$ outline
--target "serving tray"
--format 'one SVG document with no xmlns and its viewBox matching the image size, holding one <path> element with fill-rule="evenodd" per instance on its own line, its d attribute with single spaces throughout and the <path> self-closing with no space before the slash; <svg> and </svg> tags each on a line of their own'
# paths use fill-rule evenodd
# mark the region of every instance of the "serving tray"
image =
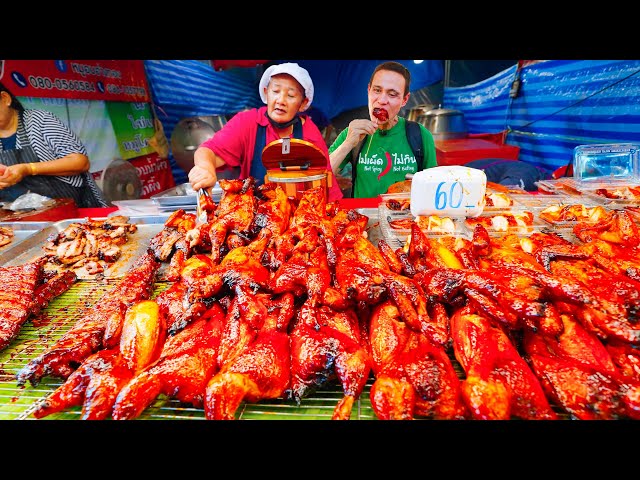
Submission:
<svg viewBox="0 0 640 480">
<path fill-rule="evenodd" d="M 0 254 L 5 254 L 15 249 L 23 241 L 52 224 L 52 222 L 30 222 L 27 221 L 23 222 L 0 222 L 0 227 L 3 227 L 12 229 L 14 234 L 12 241 L 6 245 L 0 246 Z"/>
<path fill-rule="evenodd" d="M 184 183 L 149 197 L 160 207 L 158 208 L 162 210 L 170 209 L 175 210 L 177 206 L 178 208 L 190 209 L 184 207 L 191 207 L 195 210 L 197 203 L 197 195 L 189 183 Z M 216 184 L 211 190 L 211 196 L 213 201 L 217 203 L 219 202 L 223 191 L 217 182 Z"/>
<path fill-rule="evenodd" d="M 152 238 L 163 229 L 167 216 L 128 216 L 128 222 L 137 225 L 137 232 L 128 234 L 129 241 L 121 247 L 121 255 L 116 261 L 108 266 L 100 275 L 106 278 L 119 278 L 123 276 L 136 259 L 146 251 Z M 0 250 L 0 266 L 21 265 L 44 255 L 43 247 L 50 235 L 56 235 L 73 223 L 81 223 L 86 222 L 88 218 L 73 218 L 47 224 L 29 235 L 11 248 L 6 250 Z M 81 269 L 76 272 L 79 280 L 94 280 L 98 275 L 90 275 Z M 91 220 L 104 221 L 108 217 L 96 218 Z"/>
</svg>

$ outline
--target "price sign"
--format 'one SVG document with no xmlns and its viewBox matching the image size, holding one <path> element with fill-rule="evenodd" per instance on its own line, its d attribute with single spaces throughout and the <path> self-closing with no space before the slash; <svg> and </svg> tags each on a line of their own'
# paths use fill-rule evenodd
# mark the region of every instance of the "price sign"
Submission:
<svg viewBox="0 0 640 480">
<path fill-rule="evenodd" d="M 431 215 L 477 217 L 483 212 L 487 180 L 484 171 L 477 169 L 461 166 L 441 166 L 427 169 L 414 174 L 412 181 L 410 202 L 412 216 L 426 216 Z"/>
</svg>

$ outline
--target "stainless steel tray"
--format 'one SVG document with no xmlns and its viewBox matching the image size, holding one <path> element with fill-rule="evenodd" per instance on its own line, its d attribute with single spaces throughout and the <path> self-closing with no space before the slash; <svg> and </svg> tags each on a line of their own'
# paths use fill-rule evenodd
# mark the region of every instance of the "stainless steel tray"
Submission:
<svg viewBox="0 0 640 480">
<path fill-rule="evenodd" d="M 100 274 L 106 278 L 118 278 L 123 276 L 136 259 L 144 253 L 148 247 L 151 239 L 164 228 L 164 224 L 167 218 L 166 216 L 129 216 L 129 222 L 136 224 L 138 228 L 136 232 L 129 235 L 129 241 L 123 246 L 120 258 Z M 14 247 L 6 251 L 0 251 L 0 266 L 21 265 L 43 255 L 42 247 L 46 243 L 49 236 L 58 234 L 72 223 L 80 223 L 85 222 L 87 218 L 73 218 L 51 223 L 24 239 Z M 94 280 L 97 276 L 80 273 L 77 277 L 81 280 Z M 108 217 L 97 217 L 93 220 L 104 220 Z"/>
<path fill-rule="evenodd" d="M 197 204 L 197 195 L 189 183 L 184 183 L 154 195 L 150 197 L 153 201 L 161 207 L 180 207 L 191 206 L 195 207 Z M 217 182 L 216 184 L 211 190 L 211 197 L 214 202 L 219 202 L 222 194 L 222 190 Z"/>
<path fill-rule="evenodd" d="M 52 224 L 52 222 L 31 222 L 26 221 L 22 222 L 0 222 L 0 226 L 10 228 L 13 230 L 14 234 L 13 240 L 8 244 L 0 247 L 0 254 L 4 255 L 19 246 L 21 242 Z"/>
</svg>

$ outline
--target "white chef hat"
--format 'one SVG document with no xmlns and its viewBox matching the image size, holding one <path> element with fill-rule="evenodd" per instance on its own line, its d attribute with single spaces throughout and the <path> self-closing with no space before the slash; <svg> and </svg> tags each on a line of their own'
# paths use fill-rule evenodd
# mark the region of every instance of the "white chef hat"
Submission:
<svg viewBox="0 0 640 480">
<path fill-rule="evenodd" d="M 264 90 L 267 86 L 272 76 L 279 74 L 288 74 L 295 78 L 300 83 L 304 90 L 305 96 L 308 100 L 307 108 L 310 106 L 313 99 L 314 91 L 313 83 L 307 70 L 301 67 L 296 63 L 282 63 L 284 64 L 273 65 L 266 69 L 262 76 L 259 86 L 259 93 L 262 100 L 266 105 L 267 99 Z"/>
</svg>

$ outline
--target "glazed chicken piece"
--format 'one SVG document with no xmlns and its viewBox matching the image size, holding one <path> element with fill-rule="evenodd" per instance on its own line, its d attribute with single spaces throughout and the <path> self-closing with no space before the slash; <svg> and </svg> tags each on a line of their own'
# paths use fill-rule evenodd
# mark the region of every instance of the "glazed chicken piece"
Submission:
<svg viewBox="0 0 640 480">
<path fill-rule="evenodd" d="M 514 418 L 529 420 L 550 420 L 557 419 L 557 415 L 552 409 L 537 378 L 519 353 L 509 337 L 501 327 L 493 325 L 488 318 L 474 313 L 470 308 L 463 308 L 455 312 L 451 319 L 451 327 L 455 357 L 464 369 L 466 377 L 461 386 L 464 401 L 473 418 L 481 420 L 507 420 Z"/>
<path fill-rule="evenodd" d="M 185 261 L 181 270 L 178 280 L 156 297 L 156 301 L 167 320 L 167 333 L 172 336 L 187 325 L 187 324 L 203 315 L 207 308 L 205 301 L 196 298 L 193 302 L 189 302 L 188 287 L 189 283 L 193 283 L 210 274 L 213 270 L 213 266 L 210 257 L 204 254 L 195 254 Z"/>
<path fill-rule="evenodd" d="M 211 272 L 206 275 L 185 276 L 183 280 L 188 290 L 188 302 L 193 303 L 200 299 L 208 299 L 221 294 L 224 287 L 231 292 L 236 284 L 246 284 L 255 290 L 266 288 L 270 277 L 270 272 L 262 265 L 260 261 L 270 240 L 269 235 L 265 234 L 259 239 L 255 240 L 244 246 L 235 247 L 223 258 L 221 263 L 216 266 L 212 258 L 210 262 L 213 266 Z"/>
<path fill-rule="evenodd" d="M 292 397 L 299 403 L 308 393 L 324 386 L 337 378 L 342 388 L 344 395 L 334 410 L 332 419 L 349 420 L 354 401 L 358 399 L 364 388 L 371 369 L 371 362 L 366 345 L 367 340 L 360 327 L 358 317 L 353 310 L 337 312 L 326 306 L 315 307 L 308 301 L 299 310 L 298 317 L 290 333 L 291 349 L 291 387 Z"/>
<path fill-rule="evenodd" d="M 631 216 L 627 211 L 620 211 L 614 210 L 598 222 L 593 223 L 587 222 L 578 222 L 573 229 L 574 234 L 581 240 L 586 243 L 596 239 L 602 240 L 625 247 L 638 247 L 640 244 L 640 233 L 639 228 Z"/>
<path fill-rule="evenodd" d="M 335 265 L 335 248 L 332 243 L 336 237 L 336 227 L 327 214 L 327 206 L 323 189 L 318 187 L 306 190 L 295 209 L 290 221 L 289 228 L 283 233 L 274 239 L 273 245 L 274 249 L 271 262 L 275 269 L 285 264 L 291 256 L 297 244 L 308 234 L 321 235 L 329 255 L 329 261 Z"/>
<path fill-rule="evenodd" d="M 195 230 L 195 215 L 191 213 L 187 213 L 182 209 L 178 209 L 169 216 L 165 222 L 163 229 L 152 238 L 149 243 L 149 251 L 153 253 L 159 262 L 165 262 L 169 259 L 169 266 L 165 275 L 167 281 L 178 281 L 181 271 L 187 258 L 198 248 L 207 250 L 208 238 L 205 233 L 198 232 L 197 242 L 193 237 Z"/>
<path fill-rule="evenodd" d="M 629 376 L 637 381 L 640 381 L 640 346 L 630 344 L 618 341 L 610 341 L 605 344 L 605 346 L 610 355 L 613 362 L 623 375 Z"/>
<path fill-rule="evenodd" d="M 608 250 L 609 244 L 598 239 L 583 245 L 575 245 L 569 242 L 554 242 L 550 235 L 548 244 L 543 243 L 539 235 L 531 244 L 523 245 L 525 249 L 530 250 L 545 268 L 544 273 L 539 276 L 540 284 L 551 286 L 555 281 L 565 285 L 573 284 L 575 292 L 582 290 L 583 296 L 571 298 L 553 297 L 555 305 L 561 312 L 573 315 L 590 331 L 599 336 L 602 340 L 613 339 L 632 344 L 640 344 L 640 331 L 637 327 L 640 308 L 640 281 L 625 273 L 633 272 L 634 268 L 622 268 L 629 265 L 625 260 L 616 258 L 614 250 Z"/>
<path fill-rule="evenodd" d="M 260 201 L 250 227 L 249 230 L 251 237 L 262 236 L 268 234 L 271 238 L 275 238 L 285 232 L 289 226 L 290 221 L 293 209 L 288 197 L 284 191 L 279 185 L 272 183 L 266 183 L 258 187 L 259 192 L 266 197 L 266 201 Z"/>
<path fill-rule="evenodd" d="M 371 404 L 377 417 L 384 420 L 408 420 L 421 416 L 437 419 L 464 419 L 466 414 L 460 391 L 460 381 L 444 348 L 440 345 L 431 341 L 426 335 L 414 331 L 403 322 L 398 309 L 392 302 L 386 301 L 374 307 L 370 322 L 370 339 L 372 363 L 375 380 L 370 391 Z"/>
<path fill-rule="evenodd" d="M 164 342 L 166 328 L 157 304 L 149 299 L 136 303 L 127 309 L 120 345 L 116 348 L 101 350 L 91 355 L 68 377 L 66 381 L 44 400 L 33 413 L 35 418 L 41 418 L 73 406 L 82 405 L 81 420 L 103 420 L 109 416 L 118 394 L 133 376 L 158 357 Z"/>
<path fill-rule="evenodd" d="M 252 339 L 240 350 L 226 356 L 219 370 L 207 383 L 204 407 L 206 418 L 212 420 L 233 420 L 239 406 L 243 401 L 254 403 L 264 399 L 283 398 L 290 384 L 290 344 L 287 329 L 294 312 L 292 294 L 285 294 L 282 298 L 271 301 L 257 297 L 252 298 L 244 297 L 251 302 L 239 307 L 246 313 L 253 311 L 261 317 L 263 322 L 256 336 Z M 243 297 L 240 296 L 239 302 L 244 304 Z M 254 321 L 258 319 L 258 315 L 254 315 Z"/>
<path fill-rule="evenodd" d="M 112 412 L 113 420 L 124 420 L 137 418 L 161 393 L 202 409 L 206 384 L 218 367 L 216 360 L 225 313 L 219 304 L 215 303 L 204 315 L 189 324 L 173 336 L 168 337 L 158 359 L 146 367 L 122 388 L 116 399 Z"/>
<path fill-rule="evenodd" d="M 244 180 L 229 180 L 223 179 L 219 182 L 223 192 L 213 220 L 210 223 L 209 237 L 211 242 L 211 257 L 215 265 L 218 265 L 225 252 L 225 247 L 231 249 L 248 243 L 245 239 L 249 231 L 257 209 L 257 201 L 253 192 L 254 179 L 250 177 Z"/>
<path fill-rule="evenodd" d="M 331 271 L 328 263 L 326 246 L 316 227 L 307 227 L 305 235 L 295 246 L 289 258 L 277 270 L 269 282 L 269 289 L 275 294 L 286 292 L 291 292 L 299 297 L 306 294 L 314 306 L 321 302 L 331 283 Z"/>
<path fill-rule="evenodd" d="M 0 267 L 0 280 L 2 287 L 0 294 L 0 350 L 6 348 L 17 336 L 25 323 L 37 307 L 34 301 L 34 296 L 38 285 L 42 283 L 44 272 L 44 259 L 40 258 L 23 265 Z"/>
<path fill-rule="evenodd" d="M 16 374 L 18 385 L 24 385 L 27 380 L 35 387 L 42 377 L 49 375 L 66 378 L 90 355 L 103 348 L 112 348 L 118 344 L 126 310 L 131 305 L 141 300 L 149 299 L 153 291 L 155 276 L 160 265 L 152 254 L 146 253 L 136 260 L 122 278 L 93 305 L 86 308 L 83 317 L 67 331 L 64 335 L 37 357 L 33 359 Z M 107 347 L 106 336 L 108 330 L 111 346 Z"/>
<path fill-rule="evenodd" d="M 530 332 L 525 332 L 523 346 L 533 370 L 540 381 L 548 397 L 553 400 L 575 419 L 590 420 L 640 419 L 640 383 L 629 376 L 622 375 L 613 362 L 606 349 L 599 340 L 568 315 L 562 315 L 565 324 L 564 333 L 558 337 L 551 337 Z"/>
<path fill-rule="evenodd" d="M 344 297 L 355 302 L 364 302 L 372 306 L 390 297 L 398 307 L 405 322 L 417 332 L 426 333 L 435 342 L 445 346 L 450 342 L 450 338 L 447 324 L 441 323 L 430 317 L 427 306 L 426 295 L 420 284 L 412 279 L 391 271 L 383 256 L 369 240 L 363 237 L 358 237 L 353 243 L 352 248 L 340 248 L 336 270 L 336 281 Z"/>
<path fill-rule="evenodd" d="M 469 251 L 472 248 L 467 240 L 453 237 L 431 238 L 426 235 L 415 221 L 411 227 L 411 233 L 410 240 L 406 246 L 407 255 L 414 272 L 418 272 L 429 269 L 442 267 L 455 268 L 459 269 L 465 266 L 469 267 L 463 252 Z"/>
<path fill-rule="evenodd" d="M 594 301 L 593 295 L 576 282 L 569 279 L 557 279 L 545 272 L 540 266 L 538 271 L 514 265 L 505 266 L 498 268 L 489 268 L 485 270 L 457 269 L 440 268 L 418 273 L 414 278 L 439 302 L 452 305 L 460 302 L 457 296 L 461 295 L 473 303 L 474 308 L 510 329 L 515 330 L 525 327 L 534 330 L 541 329 L 551 335 L 561 333 L 562 325 L 558 310 L 550 300 L 590 303 Z"/>
</svg>

